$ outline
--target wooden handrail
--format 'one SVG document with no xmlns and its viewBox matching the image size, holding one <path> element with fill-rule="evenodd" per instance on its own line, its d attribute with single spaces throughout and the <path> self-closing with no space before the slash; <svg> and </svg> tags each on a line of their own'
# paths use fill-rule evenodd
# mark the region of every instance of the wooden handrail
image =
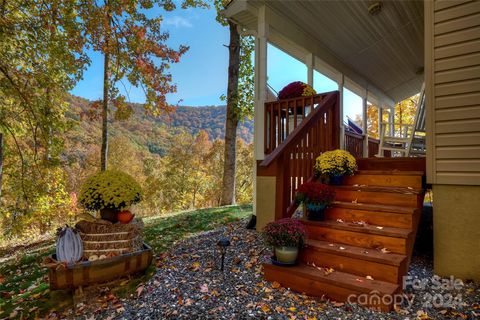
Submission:
<svg viewBox="0 0 480 320">
<path fill-rule="evenodd" d="M 259 165 L 276 177 L 275 208 L 275 218 L 278 219 L 287 216 L 288 212 L 294 209 L 293 203 L 296 189 L 303 183 L 307 181 L 313 177 L 313 169 L 316 158 L 323 152 L 340 148 L 340 118 L 339 91 L 320 95 L 322 98 L 315 108 L 311 103 L 312 109 L 306 118 L 305 117 L 297 127 L 277 146 L 267 156 Z M 285 121 L 288 121 L 291 114 L 286 113 Z M 282 101 L 278 105 L 277 111 L 280 111 L 280 105 Z M 279 129 L 279 133 L 283 133 L 283 129 Z M 311 101 L 314 97 L 310 97 Z M 281 124 L 280 120 L 276 119 Z"/>
<path fill-rule="evenodd" d="M 338 91 L 336 91 L 327 93 L 325 98 L 322 101 L 319 106 L 312 111 L 287 137 L 273 152 L 266 156 L 264 160 L 259 165 L 266 167 L 273 163 L 279 156 L 283 154 L 285 150 L 291 145 L 297 143 L 307 132 L 313 125 L 321 116 L 325 111 L 325 107 L 328 106 L 338 100 Z"/>
<path fill-rule="evenodd" d="M 328 93 L 323 93 L 310 96 L 305 96 L 294 98 L 265 102 L 264 131 L 264 153 L 269 154 L 274 151 L 311 112 L 324 100 Z"/>
</svg>

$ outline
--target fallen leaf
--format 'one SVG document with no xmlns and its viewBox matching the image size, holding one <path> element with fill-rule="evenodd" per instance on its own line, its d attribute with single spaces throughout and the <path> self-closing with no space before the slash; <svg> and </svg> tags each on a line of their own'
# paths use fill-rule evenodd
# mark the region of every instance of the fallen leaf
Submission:
<svg viewBox="0 0 480 320">
<path fill-rule="evenodd" d="M 403 309 L 397 305 L 395 304 L 394 303 L 394 308 L 395 312 L 399 313 L 397 314 L 405 315 L 409 314 L 409 311 L 404 309 Z"/>
<path fill-rule="evenodd" d="M 207 284 L 202 284 L 200 287 L 200 292 L 205 293 L 206 293 L 210 290 L 209 289 Z"/>
<path fill-rule="evenodd" d="M 297 309 L 294 307 L 290 307 L 288 310 L 292 312 L 296 312 Z"/>
<path fill-rule="evenodd" d="M 200 268 L 201 264 L 198 262 L 193 262 L 191 265 L 191 270 L 196 271 L 198 271 Z"/>
<path fill-rule="evenodd" d="M 264 303 L 261 307 L 261 310 L 265 313 L 269 313 L 271 311 L 269 306 L 265 304 Z"/>
<path fill-rule="evenodd" d="M 428 315 L 425 311 L 421 310 L 418 310 L 416 314 L 417 314 L 417 319 L 422 320 L 432 319 L 432 318 L 428 316 Z"/>
<path fill-rule="evenodd" d="M 138 298 L 142 293 L 144 289 L 144 285 L 140 285 L 142 286 L 137 287 L 136 291 L 137 295 Z"/>
<path fill-rule="evenodd" d="M 272 284 L 272 288 L 277 289 L 281 287 L 280 283 L 276 281 L 275 280 Z"/>
<path fill-rule="evenodd" d="M 327 275 L 328 275 L 334 272 L 335 270 L 332 268 L 324 268 L 324 274 Z"/>
</svg>

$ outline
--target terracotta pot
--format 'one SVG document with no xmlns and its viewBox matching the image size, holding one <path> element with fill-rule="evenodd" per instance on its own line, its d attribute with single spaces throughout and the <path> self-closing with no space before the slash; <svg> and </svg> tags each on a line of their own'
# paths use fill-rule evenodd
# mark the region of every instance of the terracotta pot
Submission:
<svg viewBox="0 0 480 320">
<path fill-rule="evenodd" d="M 131 211 L 126 210 L 124 211 L 122 211 L 117 214 L 117 218 L 119 222 L 123 224 L 127 224 L 131 222 L 133 219 L 135 215 L 130 212 Z"/>
</svg>

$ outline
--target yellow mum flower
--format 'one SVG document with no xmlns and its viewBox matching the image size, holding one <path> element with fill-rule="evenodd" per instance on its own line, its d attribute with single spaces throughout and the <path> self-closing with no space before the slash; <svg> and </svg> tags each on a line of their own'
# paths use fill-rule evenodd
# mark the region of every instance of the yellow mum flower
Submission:
<svg viewBox="0 0 480 320">
<path fill-rule="evenodd" d="M 315 173 L 322 175 L 328 176 L 351 175 L 356 171 L 357 167 L 355 159 L 348 151 L 336 149 L 338 150 L 323 152 L 317 159 L 314 167 Z"/>
</svg>

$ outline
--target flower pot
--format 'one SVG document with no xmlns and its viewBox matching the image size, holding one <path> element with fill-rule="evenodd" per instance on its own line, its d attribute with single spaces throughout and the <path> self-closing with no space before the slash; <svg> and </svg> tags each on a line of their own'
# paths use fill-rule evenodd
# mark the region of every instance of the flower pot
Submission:
<svg viewBox="0 0 480 320">
<path fill-rule="evenodd" d="M 276 260 L 282 263 L 288 264 L 292 264 L 296 262 L 298 255 L 299 250 L 298 247 L 287 247 L 284 246 L 280 247 L 275 247 L 275 252 Z"/>
<path fill-rule="evenodd" d="M 330 176 L 329 183 L 331 185 L 342 185 L 343 183 L 343 175 L 337 175 L 335 176 Z"/>
<path fill-rule="evenodd" d="M 117 218 L 117 214 L 119 211 L 119 210 L 108 208 L 104 208 L 100 210 L 100 215 L 102 219 L 115 223 L 118 221 Z"/>
<path fill-rule="evenodd" d="M 317 221 L 323 221 L 324 219 L 324 213 L 326 208 L 326 204 L 307 204 L 307 214 L 308 220 Z"/>
<path fill-rule="evenodd" d="M 131 211 L 126 210 L 124 211 L 122 211 L 117 214 L 117 218 L 119 222 L 123 224 L 127 224 L 131 222 L 133 219 L 135 215 L 130 212 Z"/>
</svg>

